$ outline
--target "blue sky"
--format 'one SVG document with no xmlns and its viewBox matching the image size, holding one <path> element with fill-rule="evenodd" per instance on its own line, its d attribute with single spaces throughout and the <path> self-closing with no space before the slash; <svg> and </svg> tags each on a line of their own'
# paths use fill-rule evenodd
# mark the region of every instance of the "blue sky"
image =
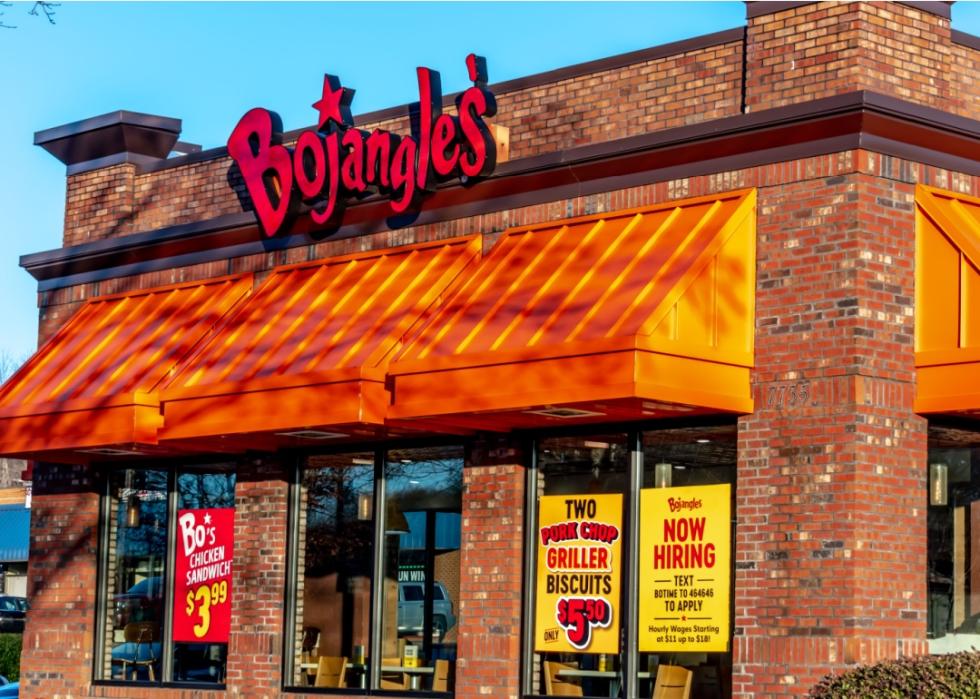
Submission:
<svg viewBox="0 0 980 699">
<path fill-rule="evenodd" d="M 0 231 L 0 293 L 4 319 L 0 351 L 21 360 L 35 350 L 37 321 L 35 282 L 18 264 L 19 255 L 60 247 L 64 212 L 65 166 L 32 143 L 35 131 L 122 109 L 183 119 L 182 139 L 209 147 L 223 145 L 241 114 L 258 105 L 279 112 L 286 130 L 311 125 L 315 114 L 310 105 L 318 96 L 324 71 L 339 75 L 344 85 L 357 89 L 352 112 L 356 114 L 417 99 L 414 68 L 423 65 L 440 71 L 446 93 L 467 87 L 464 56 L 472 51 L 487 57 L 491 83 L 745 24 L 743 2 L 515 3 L 312 3 L 65 3 L 56 9 L 56 25 L 28 15 L 32 3 L 13 3 L 0 18 L 17 29 L 0 29 Z M 953 28 L 980 35 L 980 2 L 954 4 Z"/>
</svg>

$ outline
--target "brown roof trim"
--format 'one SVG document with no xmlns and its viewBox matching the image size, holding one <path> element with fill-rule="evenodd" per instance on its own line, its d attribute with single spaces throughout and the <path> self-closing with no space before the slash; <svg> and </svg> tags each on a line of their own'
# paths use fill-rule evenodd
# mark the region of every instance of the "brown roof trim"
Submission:
<svg viewBox="0 0 980 699">
<path fill-rule="evenodd" d="M 951 36 L 952 42 L 975 50 L 980 50 L 980 37 L 961 31 L 953 29 L 951 32 Z"/>
<path fill-rule="evenodd" d="M 744 41 L 744 27 L 737 27 L 691 38 L 581 63 L 493 84 L 488 87 L 496 95 L 533 88 L 600 72 L 608 71 L 729 43 Z M 141 173 L 154 172 L 198 162 L 227 156 L 227 147 L 221 146 L 150 164 L 140 170 Z M 410 104 L 403 104 L 361 114 L 354 116 L 354 123 L 359 125 L 376 123 L 408 116 Z M 284 140 L 291 141 L 310 126 L 290 131 L 284 134 Z M 455 99 L 459 93 L 444 95 L 443 106 L 448 107 L 455 104 Z"/>
<path fill-rule="evenodd" d="M 35 132 L 34 144 L 40 146 L 69 167 L 69 174 L 73 174 L 73 170 L 94 162 L 103 162 L 108 158 L 115 158 L 120 162 L 149 162 L 165 158 L 179 138 L 182 120 L 154 115 L 121 110 Z"/>
<path fill-rule="evenodd" d="M 935 15 L 948 20 L 951 19 L 951 8 L 952 2 L 933 0 L 897 0 L 897 3 L 928 13 Z"/>
<path fill-rule="evenodd" d="M 746 19 L 753 19 L 761 16 L 811 4 L 816 4 L 815 0 L 802 1 L 760 0 L 751 0 L 746 3 Z M 917 0 L 896 0 L 897 4 L 900 4 L 947 19 L 951 18 L 951 2 L 932 0 L 921 1 Z"/>
<path fill-rule="evenodd" d="M 973 175 L 980 175 L 980 122 L 885 96 L 861 91 L 799 104 L 502 163 L 491 177 L 468 188 L 448 183 L 432 195 L 414 223 L 420 225 L 673 179 L 739 169 L 861 148 Z M 309 245 L 312 223 L 301 216 L 289 236 L 262 240 L 250 211 L 187 224 L 23 256 L 20 263 L 39 281 L 40 291 L 151 271 Z M 330 239 L 358 236 L 388 229 L 389 204 L 377 196 L 349 207 L 342 227 Z"/>
<path fill-rule="evenodd" d="M 816 0 L 801 1 L 761 0 L 751 0 L 746 2 L 746 19 L 749 20 L 765 15 L 772 14 L 812 4 L 816 4 Z"/>
</svg>

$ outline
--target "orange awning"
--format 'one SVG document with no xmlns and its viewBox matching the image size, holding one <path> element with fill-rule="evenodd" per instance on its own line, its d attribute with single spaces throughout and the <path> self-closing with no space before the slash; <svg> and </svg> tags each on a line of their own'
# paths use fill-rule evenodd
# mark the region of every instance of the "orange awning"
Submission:
<svg viewBox="0 0 980 699">
<path fill-rule="evenodd" d="M 580 420 L 632 419 L 710 412 L 750 412 L 753 406 L 748 374 L 753 362 L 755 268 L 755 190 L 732 193 L 509 230 L 459 289 L 397 356 L 388 369 L 394 403 L 388 412 L 393 424 L 427 424 L 441 428 L 507 429 Z"/>
<path fill-rule="evenodd" d="M 915 361 L 917 374 L 916 412 L 924 413 L 980 413 L 980 270 L 980 199 L 919 185 L 916 189 Z"/>
<path fill-rule="evenodd" d="M 161 418 L 157 389 L 181 361 L 253 287 L 251 274 L 97 298 L 88 303 L 0 389 L 0 454 L 56 460 L 79 461 L 86 453 L 106 455 L 153 451 Z"/>
<path fill-rule="evenodd" d="M 370 437 L 382 431 L 389 397 L 385 382 L 385 362 L 409 331 L 421 324 L 464 269 L 481 255 L 481 240 L 474 236 L 333 258 L 275 269 L 223 329 L 208 342 L 167 386 L 162 395 L 164 425 L 160 433 L 161 442 L 199 443 L 202 448 L 240 447 L 267 448 L 312 441 Z"/>
</svg>

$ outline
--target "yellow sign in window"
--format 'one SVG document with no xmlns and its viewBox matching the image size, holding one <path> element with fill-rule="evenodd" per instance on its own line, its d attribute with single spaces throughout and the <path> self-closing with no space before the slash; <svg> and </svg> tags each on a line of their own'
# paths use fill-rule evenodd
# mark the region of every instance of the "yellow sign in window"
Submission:
<svg viewBox="0 0 980 699">
<path fill-rule="evenodd" d="M 730 484 L 719 485 L 644 489 L 640 493 L 639 648 L 641 652 L 695 652 L 728 651 L 730 636 L 730 563 L 731 547 Z"/>
<path fill-rule="evenodd" d="M 537 580 L 535 650 L 539 652 L 603 653 L 619 653 L 621 556 L 622 544 L 622 494 L 583 494 L 542 496 L 539 502 L 539 525 L 537 529 Z"/>
</svg>

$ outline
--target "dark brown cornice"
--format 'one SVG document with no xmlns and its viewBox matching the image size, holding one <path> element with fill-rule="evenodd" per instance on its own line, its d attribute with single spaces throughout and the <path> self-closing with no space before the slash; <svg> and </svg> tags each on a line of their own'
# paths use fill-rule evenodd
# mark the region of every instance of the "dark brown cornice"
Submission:
<svg viewBox="0 0 980 699">
<path fill-rule="evenodd" d="M 968 33 L 953 29 L 951 32 L 951 38 L 952 42 L 976 50 L 980 50 L 980 37 Z"/>
<path fill-rule="evenodd" d="M 789 1 L 777 0 L 750 0 L 746 3 L 746 20 L 791 9 L 812 4 L 816 4 L 816 0 Z M 947 19 L 951 19 L 951 5 L 954 3 L 937 0 L 897 0 L 897 4 L 900 4 Z"/>
<path fill-rule="evenodd" d="M 758 17 L 812 4 L 816 4 L 816 0 L 796 1 L 772 0 L 750 0 L 745 2 L 746 8 L 746 19 L 750 20 Z"/>
<path fill-rule="evenodd" d="M 925 12 L 935 15 L 948 20 L 951 19 L 951 9 L 952 1 L 934 0 L 897 0 L 898 3 Z"/>
<path fill-rule="evenodd" d="M 862 148 L 972 175 L 980 175 L 980 122 L 878 94 L 861 91 L 789 106 L 502 163 L 491 177 L 468 188 L 454 183 L 441 187 L 427 199 L 414 224 L 431 223 L 674 179 L 733 170 Z M 308 245 L 313 227 L 308 217 L 300 217 L 290 235 L 263 241 L 250 212 L 241 212 L 208 220 L 23 256 L 20 263 L 38 280 L 40 291 L 139 273 Z M 356 236 L 388 229 L 389 202 L 376 197 L 348 207 L 343 226 L 330 239 Z"/>
</svg>

